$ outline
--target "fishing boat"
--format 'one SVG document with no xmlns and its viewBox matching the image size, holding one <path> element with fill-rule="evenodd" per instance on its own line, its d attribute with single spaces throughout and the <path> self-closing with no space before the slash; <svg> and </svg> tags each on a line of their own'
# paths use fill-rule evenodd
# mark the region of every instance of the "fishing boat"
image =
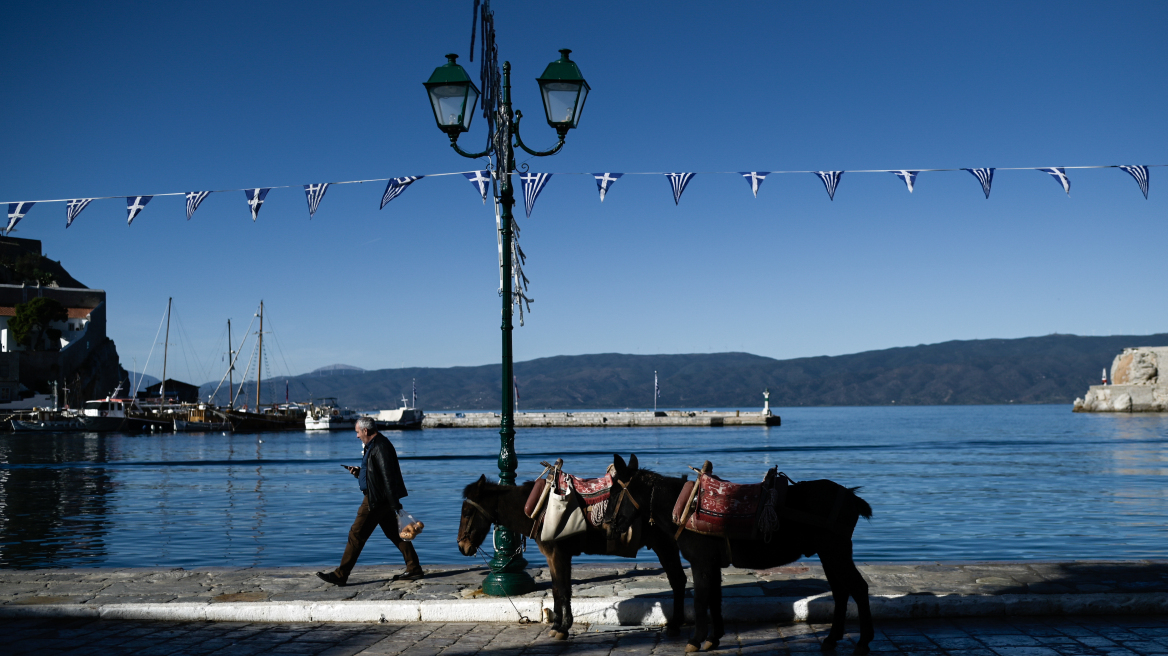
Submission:
<svg viewBox="0 0 1168 656">
<path fill-rule="evenodd" d="M 231 431 L 235 429 L 225 413 L 208 404 L 201 403 L 193 406 L 184 404 L 174 415 L 173 422 L 174 431 L 182 432 Z"/>
<path fill-rule="evenodd" d="M 354 429 L 358 416 L 356 412 L 348 408 L 339 407 L 336 397 L 321 398 L 319 404 L 310 404 L 304 423 L 306 430 L 331 430 Z"/>
<path fill-rule="evenodd" d="M 87 401 L 84 405 L 78 418 L 85 430 L 96 432 L 118 431 L 123 429 L 127 420 L 126 408 L 131 402 L 126 399 L 115 398 L 121 386 L 113 395 L 100 400 Z"/>
<path fill-rule="evenodd" d="M 274 404 L 265 408 L 259 402 L 262 393 L 264 304 L 261 299 L 258 316 L 259 322 L 258 339 L 256 349 L 258 356 L 256 371 L 256 387 L 255 391 L 256 407 L 255 411 L 249 411 L 246 405 L 240 410 L 234 406 L 240 391 L 233 392 L 227 408 L 222 412 L 237 432 L 252 432 L 304 430 L 306 411 L 304 406 L 292 403 Z M 230 378 L 239 353 L 235 352 L 233 358 L 229 351 L 230 365 L 226 377 Z M 248 369 L 244 370 L 245 381 Z M 230 322 L 228 332 L 230 342 Z"/>
</svg>

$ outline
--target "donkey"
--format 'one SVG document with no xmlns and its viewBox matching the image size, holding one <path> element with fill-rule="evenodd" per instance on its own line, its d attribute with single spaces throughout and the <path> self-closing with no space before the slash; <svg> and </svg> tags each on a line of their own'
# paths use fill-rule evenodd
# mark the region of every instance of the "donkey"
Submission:
<svg viewBox="0 0 1168 656">
<path fill-rule="evenodd" d="M 693 568 L 695 627 L 686 647 L 686 652 L 715 649 L 724 633 L 720 569 L 728 564 L 747 569 L 764 569 L 783 565 L 818 553 L 831 589 L 834 605 L 832 629 L 822 643 L 822 650 L 831 650 L 844 635 L 848 596 L 852 596 L 858 607 L 861 632 L 854 654 L 867 654 L 874 635 L 868 596 L 868 586 L 853 562 L 851 535 L 859 517 L 871 518 L 872 512 L 870 505 L 854 493 L 858 488 L 845 488 L 829 480 L 818 480 L 791 484 L 786 494 L 786 507 L 798 510 L 800 520 L 782 518 L 780 527 L 769 542 L 760 537 L 752 539 L 726 539 L 683 530 L 677 540 L 678 548 Z M 627 490 L 637 504 L 623 504 L 618 510 L 611 506 L 606 510 L 605 522 L 617 531 L 633 522 L 642 522 L 651 517 L 657 533 L 672 537 L 678 531 L 672 515 L 675 502 L 681 493 L 685 479 L 667 477 L 646 469 L 639 469 L 634 456 L 627 465 L 619 455 L 614 455 L 614 482 Z M 837 501 L 840 505 L 837 524 L 833 527 L 811 522 L 810 517 L 829 517 Z M 707 610 L 714 626 L 710 632 L 707 622 Z"/>
<path fill-rule="evenodd" d="M 458 537 L 459 551 L 467 557 L 477 552 L 493 524 L 504 526 L 515 532 L 534 539 L 541 553 L 546 557 L 552 580 L 554 610 L 549 636 L 558 640 L 565 640 L 573 623 L 571 605 L 571 558 L 578 554 L 607 555 L 608 534 L 603 530 L 590 527 L 584 533 L 551 542 L 541 542 L 533 532 L 533 520 L 524 515 L 524 507 L 535 481 L 528 481 L 519 486 L 489 483 L 484 475 L 465 488 Z M 666 573 L 673 592 L 673 610 L 666 626 L 667 635 L 678 636 L 684 619 L 684 596 L 687 579 L 673 535 L 652 529 L 646 524 L 640 528 L 638 543 L 625 545 L 620 555 L 633 558 L 642 547 L 648 547 L 656 553 Z M 647 516 L 624 523 L 627 529 L 635 521 L 649 521 Z"/>
</svg>

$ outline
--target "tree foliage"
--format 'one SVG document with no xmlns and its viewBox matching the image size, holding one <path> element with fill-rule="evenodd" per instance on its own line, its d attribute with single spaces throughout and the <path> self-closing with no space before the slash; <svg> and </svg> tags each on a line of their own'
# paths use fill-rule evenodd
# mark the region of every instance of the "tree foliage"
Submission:
<svg viewBox="0 0 1168 656">
<path fill-rule="evenodd" d="M 43 336 L 47 335 L 52 339 L 60 339 L 61 331 L 50 326 L 52 321 L 67 321 L 68 313 L 61 303 L 53 299 L 40 297 L 15 306 L 15 316 L 9 321 L 8 325 L 17 343 L 22 344 L 32 350 L 36 350 L 41 343 Z"/>
</svg>

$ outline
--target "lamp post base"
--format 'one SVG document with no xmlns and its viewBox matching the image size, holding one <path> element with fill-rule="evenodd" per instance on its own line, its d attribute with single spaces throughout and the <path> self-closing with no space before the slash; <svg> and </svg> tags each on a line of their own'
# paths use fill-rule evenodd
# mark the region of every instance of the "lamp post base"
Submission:
<svg viewBox="0 0 1168 656">
<path fill-rule="evenodd" d="M 528 562 L 520 556 L 514 560 L 502 571 L 496 571 L 492 565 L 492 571 L 484 578 L 482 589 L 485 594 L 492 596 L 515 596 L 525 594 L 535 589 L 535 580 L 524 570 Z"/>
</svg>

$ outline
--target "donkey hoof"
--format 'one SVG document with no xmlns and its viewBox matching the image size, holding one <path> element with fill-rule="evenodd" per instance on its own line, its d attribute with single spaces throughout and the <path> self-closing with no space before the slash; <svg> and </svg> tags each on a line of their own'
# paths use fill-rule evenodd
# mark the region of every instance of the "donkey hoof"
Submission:
<svg viewBox="0 0 1168 656">
<path fill-rule="evenodd" d="M 685 647 L 685 653 L 692 653 L 700 651 L 700 646 L 692 643 L 687 643 Z"/>
<path fill-rule="evenodd" d="M 718 640 L 707 640 L 703 645 L 703 651 L 710 651 L 714 650 L 718 648 L 720 644 Z"/>
<path fill-rule="evenodd" d="M 839 640 L 831 637 L 826 637 L 823 641 L 821 645 L 821 651 L 834 651 L 838 641 Z"/>
<path fill-rule="evenodd" d="M 557 640 L 566 640 L 568 637 L 568 633 L 565 631 L 554 631 L 549 634 L 552 639 Z"/>
</svg>

